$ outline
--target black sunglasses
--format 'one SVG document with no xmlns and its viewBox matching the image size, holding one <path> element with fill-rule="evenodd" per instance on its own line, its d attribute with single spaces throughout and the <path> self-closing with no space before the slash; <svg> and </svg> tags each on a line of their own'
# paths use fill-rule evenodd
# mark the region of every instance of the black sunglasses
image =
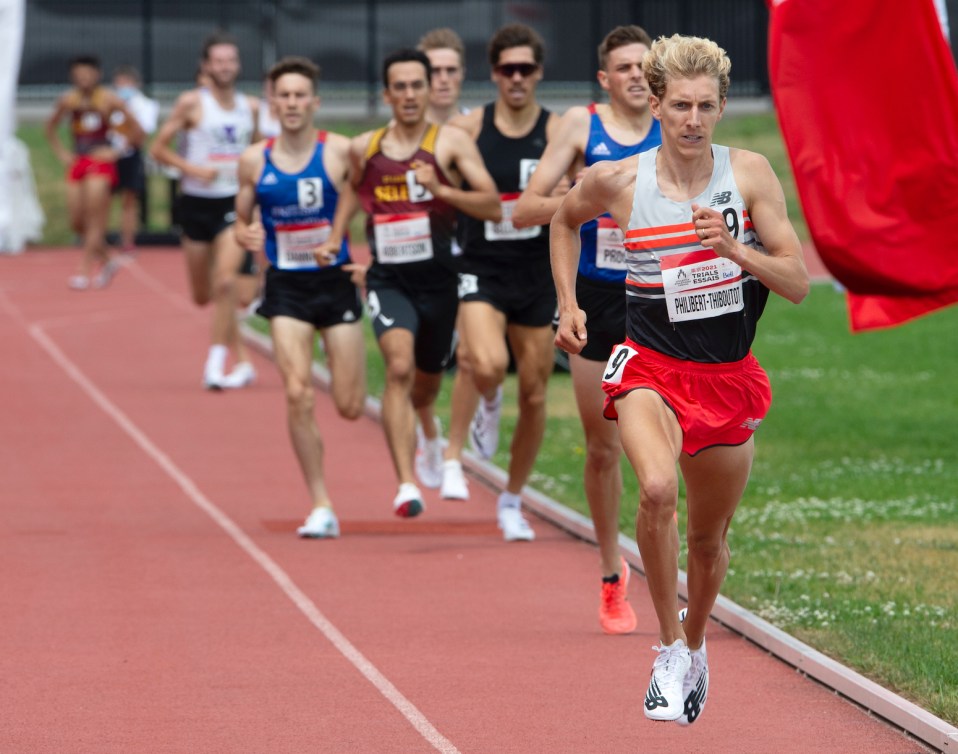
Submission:
<svg viewBox="0 0 958 754">
<path fill-rule="evenodd" d="M 539 68 L 538 64 L 525 62 L 523 63 L 509 63 L 496 65 L 494 69 L 496 73 L 507 78 L 511 78 L 518 72 L 522 78 L 527 78 L 536 72 Z"/>
</svg>

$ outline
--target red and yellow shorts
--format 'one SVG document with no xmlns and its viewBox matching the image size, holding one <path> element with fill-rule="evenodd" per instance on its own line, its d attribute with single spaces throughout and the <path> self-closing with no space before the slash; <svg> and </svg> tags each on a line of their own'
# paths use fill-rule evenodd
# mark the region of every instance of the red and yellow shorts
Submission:
<svg viewBox="0 0 958 754">
<path fill-rule="evenodd" d="M 771 404 L 771 388 L 767 375 L 751 352 L 743 360 L 726 363 L 699 363 L 669 357 L 626 340 L 614 349 L 603 376 L 603 389 L 607 395 L 603 414 L 607 419 L 618 420 L 615 400 L 636 389 L 647 389 L 656 392 L 676 416 L 683 433 L 682 450 L 690 456 L 713 446 L 733 446 L 745 443 L 762 422 Z"/>
<path fill-rule="evenodd" d="M 88 177 L 101 175 L 109 178 L 111 187 L 116 187 L 118 183 L 118 174 L 115 161 L 99 160 L 83 155 L 76 157 L 68 170 L 67 175 L 68 180 L 72 182 L 81 181 Z"/>
</svg>

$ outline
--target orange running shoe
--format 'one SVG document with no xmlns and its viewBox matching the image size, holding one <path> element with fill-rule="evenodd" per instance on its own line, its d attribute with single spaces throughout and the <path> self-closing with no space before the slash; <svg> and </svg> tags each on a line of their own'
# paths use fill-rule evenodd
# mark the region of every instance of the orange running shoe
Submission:
<svg viewBox="0 0 958 754">
<path fill-rule="evenodd" d="M 637 618 L 628 600 L 628 586 L 630 574 L 630 569 L 623 557 L 621 563 L 621 570 L 618 580 L 612 583 L 603 581 L 599 611 L 600 624 L 604 632 L 608 634 L 623 634 L 630 633 L 635 630 L 637 623 Z"/>
</svg>

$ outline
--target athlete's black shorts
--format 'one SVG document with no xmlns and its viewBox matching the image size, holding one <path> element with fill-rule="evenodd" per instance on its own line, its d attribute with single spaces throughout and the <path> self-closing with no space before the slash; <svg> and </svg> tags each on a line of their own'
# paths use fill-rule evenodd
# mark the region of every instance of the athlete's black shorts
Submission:
<svg viewBox="0 0 958 754">
<path fill-rule="evenodd" d="M 135 150 L 132 154 L 119 158 L 116 162 L 118 181 L 115 191 L 128 190 L 140 195 L 145 191 L 145 170 L 141 150 Z"/>
<path fill-rule="evenodd" d="M 183 235 L 191 240 L 201 242 L 211 242 L 224 230 L 232 225 L 236 220 L 235 205 L 235 197 L 211 198 L 181 194 L 178 200 L 178 217 Z"/>
<path fill-rule="evenodd" d="M 588 360 L 606 362 L 614 347 L 625 340 L 626 334 L 626 303 L 625 284 L 599 283 L 580 276 L 577 277 L 576 294 L 578 305 L 587 315 L 586 326 L 588 338 L 586 345 L 579 355 Z"/>
<path fill-rule="evenodd" d="M 266 269 L 263 300 L 256 312 L 266 318 L 285 316 L 309 323 L 319 330 L 344 323 L 359 321 L 362 313 L 362 305 L 358 290 L 345 272 L 338 268 L 330 268 L 318 271 L 296 271 L 280 270 L 271 266 Z"/>
<path fill-rule="evenodd" d="M 508 323 L 531 327 L 544 327 L 550 325 L 556 313 L 556 294 L 552 276 L 549 258 L 545 257 L 521 264 L 512 263 L 502 260 L 475 258 L 470 259 L 467 251 L 462 260 L 462 271 L 459 276 L 459 297 L 461 302 L 481 301 L 491 305 L 506 316 Z"/>
<path fill-rule="evenodd" d="M 455 286 L 451 284 L 445 288 L 420 290 L 412 290 L 399 284 L 368 284 L 367 305 L 377 339 L 390 329 L 401 328 L 412 332 L 415 340 L 414 353 L 416 367 L 423 372 L 435 374 L 443 371 L 450 359 L 453 347 L 453 335 L 458 307 L 458 298 Z"/>
</svg>

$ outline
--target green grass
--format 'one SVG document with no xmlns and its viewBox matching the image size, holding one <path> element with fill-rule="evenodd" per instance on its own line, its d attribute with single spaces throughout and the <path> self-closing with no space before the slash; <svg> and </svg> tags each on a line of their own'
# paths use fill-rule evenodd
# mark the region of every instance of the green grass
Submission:
<svg viewBox="0 0 958 754">
<path fill-rule="evenodd" d="M 772 410 L 757 436 L 757 453 L 752 478 L 730 532 L 732 565 L 722 593 L 783 629 L 954 724 L 958 724 L 958 599 L 954 586 L 958 563 L 958 428 L 954 383 L 958 368 L 958 349 L 954 348 L 958 309 L 954 307 L 895 329 L 851 336 L 843 296 L 827 284 L 818 284 L 800 307 L 772 296 L 753 349 L 769 373 L 775 394 Z M 582 513 L 588 514 L 580 479 L 584 445 L 568 374 L 555 374 L 549 385 L 547 436 L 530 484 Z M 765 153 L 780 176 L 799 236 L 807 238 L 781 139 L 772 114 L 723 119 L 715 140 Z M 62 170 L 33 128 L 19 133 L 33 150 L 33 165 L 49 220 L 45 243 L 64 243 L 70 236 L 55 208 L 62 199 Z M 632 537 L 637 491 L 632 471 L 622 462 L 626 483 L 620 527 Z M 367 326 L 370 393 L 380 395 L 383 385 L 382 359 Z M 509 438 L 515 424 L 515 379 L 506 380 L 502 433 Z M 438 404 L 439 416 L 448 419 L 450 380 L 445 380 Z M 352 134 L 369 125 L 358 123 L 335 129 Z M 506 466 L 506 442 L 493 461 Z"/>
</svg>

